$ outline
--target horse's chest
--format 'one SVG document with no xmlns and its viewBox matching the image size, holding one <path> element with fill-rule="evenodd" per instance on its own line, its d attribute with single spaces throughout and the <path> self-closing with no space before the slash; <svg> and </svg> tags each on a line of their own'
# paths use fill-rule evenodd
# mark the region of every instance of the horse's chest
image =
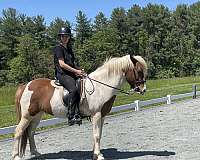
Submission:
<svg viewBox="0 0 200 160">
<path fill-rule="evenodd" d="M 65 118 L 67 115 L 67 110 L 68 110 L 66 106 L 65 108 L 62 97 L 62 94 L 59 89 L 55 89 L 55 90 L 50 102 L 52 110 L 54 116 L 62 118 Z"/>
<path fill-rule="evenodd" d="M 91 110 L 89 108 L 86 98 L 85 98 L 81 100 L 80 107 L 79 106 L 80 111 L 83 116 L 90 116 L 91 114 Z"/>
</svg>

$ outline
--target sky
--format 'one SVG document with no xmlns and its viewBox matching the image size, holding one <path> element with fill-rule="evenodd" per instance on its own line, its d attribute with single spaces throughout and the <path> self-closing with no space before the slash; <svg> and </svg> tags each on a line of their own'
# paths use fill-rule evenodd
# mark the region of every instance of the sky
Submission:
<svg viewBox="0 0 200 160">
<path fill-rule="evenodd" d="M 45 19 L 46 24 L 48 25 L 57 17 L 61 18 L 64 20 L 68 20 L 72 25 L 75 24 L 76 20 L 76 16 L 79 10 L 81 10 L 85 15 L 86 13 L 87 18 L 92 20 L 93 21 L 95 17 L 99 12 L 103 12 L 107 18 L 110 18 L 110 16 L 114 8 L 121 7 L 125 8 L 126 10 L 130 9 L 133 4 L 136 4 L 142 7 L 145 7 L 148 3 L 157 4 L 162 4 L 167 7 L 172 11 L 175 10 L 177 5 L 180 4 L 185 4 L 190 5 L 198 1 L 199 0 L 144 0 L 0 0 L 0 17 L 2 17 L 2 10 L 5 9 L 12 8 L 17 9 L 18 13 L 22 13 L 26 15 L 31 17 L 39 15 L 42 15 Z"/>
</svg>

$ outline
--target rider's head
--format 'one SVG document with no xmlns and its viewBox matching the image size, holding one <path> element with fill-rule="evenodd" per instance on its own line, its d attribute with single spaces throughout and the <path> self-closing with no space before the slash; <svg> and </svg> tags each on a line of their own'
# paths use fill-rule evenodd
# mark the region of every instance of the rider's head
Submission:
<svg viewBox="0 0 200 160">
<path fill-rule="evenodd" d="M 58 36 L 59 36 L 61 41 L 63 42 L 61 43 L 67 43 L 71 37 L 71 29 L 68 27 L 61 27 L 59 31 Z"/>
</svg>

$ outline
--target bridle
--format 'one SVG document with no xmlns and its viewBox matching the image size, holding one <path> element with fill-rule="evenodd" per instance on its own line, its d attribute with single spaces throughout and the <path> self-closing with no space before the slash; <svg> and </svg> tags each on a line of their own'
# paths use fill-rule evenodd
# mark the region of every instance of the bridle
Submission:
<svg viewBox="0 0 200 160">
<path fill-rule="evenodd" d="M 143 79 L 137 80 L 136 76 L 137 77 L 135 72 L 136 72 L 133 68 L 133 70 L 134 75 L 136 79 L 135 83 L 137 87 L 138 86 L 141 84 L 146 82 L 147 81 Z"/>
</svg>

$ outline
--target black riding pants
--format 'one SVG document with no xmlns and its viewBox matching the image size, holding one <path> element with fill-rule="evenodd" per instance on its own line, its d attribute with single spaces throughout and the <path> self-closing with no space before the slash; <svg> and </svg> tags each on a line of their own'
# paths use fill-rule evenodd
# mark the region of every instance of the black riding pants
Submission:
<svg viewBox="0 0 200 160">
<path fill-rule="evenodd" d="M 59 81 L 63 86 L 65 88 L 69 91 L 69 95 L 68 97 L 70 101 L 69 104 L 70 102 L 70 106 L 75 105 L 73 104 L 78 104 L 80 100 L 80 96 L 78 92 L 78 88 L 76 86 L 76 77 L 73 77 L 69 75 L 63 74 L 58 74 L 57 77 L 59 80 Z"/>
</svg>

